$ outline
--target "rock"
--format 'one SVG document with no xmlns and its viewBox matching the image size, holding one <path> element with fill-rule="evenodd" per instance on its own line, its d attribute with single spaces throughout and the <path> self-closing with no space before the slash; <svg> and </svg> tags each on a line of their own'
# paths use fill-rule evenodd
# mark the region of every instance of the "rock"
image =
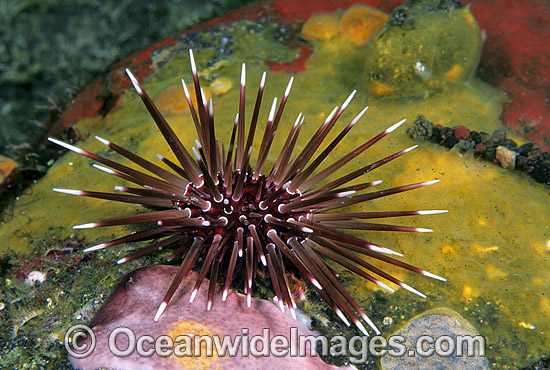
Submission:
<svg viewBox="0 0 550 370">
<path fill-rule="evenodd" d="M 468 139 L 468 138 L 470 134 L 469 130 L 464 126 L 460 125 L 461 126 L 456 126 L 454 129 L 454 134 L 456 138 L 465 140 Z"/>
<path fill-rule="evenodd" d="M 274 302 L 252 298 L 251 307 L 247 307 L 246 296 L 230 291 L 225 303 L 220 301 L 220 294 L 215 295 L 212 311 L 206 312 L 207 293 L 209 281 L 204 280 L 193 303 L 189 303 L 189 297 L 196 281 L 196 274 L 185 279 L 178 289 L 164 313 L 157 322 L 152 320 L 174 276 L 178 270 L 178 266 L 157 265 L 137 268 L 127 273 L 117 285 L 90 323 L 96 338 L 96 347 L 90 356 L 81 359 L 69 356 L 71 362 L 76 369 L 96 369 L 100 368 L 154 370 L 171 369 L 305 369 L 335 369 L 317 357 L 307 356 L 294 357 L 270 355 L 266 357 L 253 356 L 252 338 L 263 334 L 262 328 L 269 329 L 269 338 L 280 335 L 290 338 L 291 328 L 295 328 L 297 335 L 314 335 L 304 325 L 287 314 L 283 314 Z M 137 339 L 149 336 L 156 339 L 159 346 L 159 336 L 166 335 L 174 342 L 173 348 L 179 344 L 186 343 L 188 347 L 180 347 L 183 353 L 176 354 L 176 351 L 166 357 L 159 356 L 157 351 L 149 357 L 138 355 L 137 350 L 125 357 L 117 357 L 110 350 L 108 344 L 110 333 L 115 329 L 124 327 L 132 331 Z M 222 341 L 227 334 L 233 341 L 237 335 L 242 336 L 243 344 L 248 336 L 251 349 L 249 356 L 244 356 L 242 343 L 234 357 L 219 355 L 215 348 L 212 356 L 206 356 L 206 349 L 203 343 L 200 356 L 194 356 L 192 350 L 198 336 L 214 337 L 219 336 Z M 120 333 L 116 338 L 116 349 L 123 351 L 128 347 L 128 337 Z M 261 341 L 255 347 L 259 352 L 264 348 Z M 143 348 L 147 351 L 151 348 L 146 342 Z M 160 342 L 170 348 L 168 340 Z"/>
<path fill-rule="evenodd" d="M 522 155 L 523 156 L 527 156 L 529 152 L 531 152 L 534 148 L 534 144 L 532 143 L 525 143 L 518 148 L 518 154 Z"/>
<path fill-rule="evenodd" d="M 496 160 L 500 163 L 503 168 L 508 169 L 513 169 L 515 168 L 515 164 L 517 153 L 503 146 L 498 146 L 496 149 Z"/>
<path fill-rule="evenodd" d="M 392 335 L 403 336 L 406 341 L 404 343 L 408 350 L 415 348 L 414 345 L 421 336 L 427 335 L 434 339 L 434 341 L 443 336 L 449 336 L 455 339 L 455 344 L 457 336 L 474 336 L 478 335 L 477 331 L 461 316 L 453 310 L 445 308 L 437 308 L 425 312 L 413 318 L 402 328 Z M 381 358 L 381 367 L 385 370 L 406 370 L 410 369 L 421 370 L 442 369 L 451 370 L 480 370 L 489 368 L 487 358 L 479 356 L 479 348 L 477 348 L 474 356 L 470 357 L 465 355 L 461 356 L 457 356 L 455 351 L 449 356 L 439 356 L 435 354 L 431 356 L 411 355 L 407 353 L 403 356 L 399 357 L 386 355 Z M 434 344 L 429 345 L 425 342 L 423 349 L 434 348 Z"/>
<path fill-rule="evenodd" d="M 495 157 L 496 153 L 496 148 L 494 147 L 487 147 L 485 151 L 482 156 L 483 156 L 484 159 L 492 161 Z"/>
<path fill-rule="evenodd" d="M 518 155 L 516 158 L 516 166 L 515 168 L 523 172 L 528 173 L 530 168 L 532 169 L 528 164 L 528 162 L 526 157 L 521 155 Z"/>
<path fill-rule="evenodd" d="M 452 148 L 452 150 L 459 153 L 459 154 L 463 154 L 472 149 L 471 143 L 470 142 L 466 140 L 460 139 L 456 145 Z"/>
<path fill-rule="evenodd" d="M 501 144 L 506 138 L 506 133 L 501 129 L 496 129 L 493 133 L 492 138 L 495 145 L 501 145 Z"/>
<path fill-rule="evenodd" d="M 432 137 L 434 129 L 434 125 L 429 121 L 422 115 L 418 115 L 414 122 L 414 126 L 409 127 L 407 130 L 407 134 L 413 139 L 418 141 L 422 141 L 426 139 L 430 139 Z"/>
<path fill-rule="evenodd" d="M 484 143 L 480 143 L 476 145 L 475 144 L 474 151 L 474 155 L 478 156 L 484 153 L 487 148 Z"/>
<path fill-rule="evenodd" d="M 482 132 L 480 134 L 480 142 L 486 146 L 486 147 L 490 147 L 494 145 L 493 139 L 492 138 L 489 134 Z"/>
<path fill-rule="evenodd" d="M 514 141 L 510 139 L 504 139 L 500 144 L 500 145 L 505 147 L 509 149 L 516 149 L 517 147 L 517 143 Z M 514 150 L 514 151 L 518 152 L 515 150 Z"/>
<path fill-rule="evenodd" d="M 388 22 L 367 42 L 365 51 L 366 59 L 365 70 L 366 84 L 370 93 L 376 96 L 421 97 L 440 91 L 445 87 L 471 78 L 479 61 L 482 43 L 481 31 L 468 7 L 461 8 L 459 2 L 440 0 L 409 0 L 393 11 Z"/>
<path fill-rule="evenodd" d="M 533 171 L 531 171 L 531 176 L 537 181 L 545 184 L 550 185 L 550 160 L 542 160 L 538 162 L 533 166 Z"/>
</svg>

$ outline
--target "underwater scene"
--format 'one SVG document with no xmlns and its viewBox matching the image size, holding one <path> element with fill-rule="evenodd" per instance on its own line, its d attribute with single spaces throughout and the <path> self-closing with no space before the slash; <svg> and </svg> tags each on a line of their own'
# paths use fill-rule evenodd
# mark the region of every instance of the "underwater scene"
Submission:
<svg viewBox="0 0 550 370">
<path fill-rule="evenodd" d="M 97 25 L 99 35 L 111 26 L 118 39 L 83 39 L 63 63 L 23 76 L 25 62 L 25 38 L 8 37 L 0 83 L 3 87 L 0 160 L 0 369 L 550 369 L 550 63 L 550 4 L 541 0 L 421 0 L 307 1 L 275 0 L 258 2 L 168 2 L 163 6 L 143 5 L 100 8 L 111 20 Z M 52 8 L 48 2 L 29 1 L 0 11 L 16 25 Z M 167 34 L 148 28 L 156 13 L 165 22 Z M 77 53 L 93 47 L 95 64 Z M 82 28 L 94 29 L 94 21 L 82 16 Z M 61 80 L 52 83 L 45 71 L 55 70 Z M 39 26 L 60 32 L 53 19 Z M 116 21 L 123 18 L 129 25 L 125 34 Z"/>
</svg>

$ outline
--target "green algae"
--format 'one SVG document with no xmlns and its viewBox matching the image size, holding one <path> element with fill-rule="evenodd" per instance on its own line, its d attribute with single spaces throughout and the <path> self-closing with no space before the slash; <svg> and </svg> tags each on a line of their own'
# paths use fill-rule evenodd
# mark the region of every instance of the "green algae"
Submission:
<svg viewBox="0 0 550 370">
<path fill-rule="evenodd" d="M 31 250 L 27 253 L 17 254 L 12 251 L 2 251 L 0 257 L 2 272 L 0 284 L 0 362 L 1 368 L 34 369 L 45 368 L 72 369 L 67 360 L 66 350 L 63 345 L 65 333 L 72 325 L 87 323 L 116 283 L 126 271 L 113 263 L 121 251 L 105 251 L 95 255 L 85 254 L 81 251 L 83 240 L 70 239 L 64 240 L 46 239 L 33 242 Z M 31 283 L 28 277 L 39 273 L 44 281 Z"/>
<path fill-rule="evenodd" d="M 250 4 L 250 0 L 185 1 L 173 0 L 160 2 L 142 1 L 122 2 L 114 0 L 103 1 L 95 0 L 23 0 L 0 2 L 0 73 L 0 152 L 9 151 L 8 145 L 16 146 L 22 143 L 39 144 L 45 130 L 32 121 L 48 122 L 59 118 L 60 111 L 71 101 L 71 94 L 81 89 L 112 64 L 131 53 L 144 48 L 178 31 L 194 26 L 207 19 L 222 15 L 238 7 Z"/>
<path fill-rule="evenodd" d="M 343 283 L 386 336 L 412 317 L 432 307 L 448 307 L 460 313 L 488 339 L 487 357 L 497 368 L 514 368 L 526 365 L 549 353 L 550 301 L 544 294 L 549 288 L 550 275 L 548 219 L 544 217 L 549 206 L 549 189 L 526 178 L 474 159 L 471 153 L 462 154 L 423 142 L 418 149 L 375 171 L 362 181 L 383 180 L 382 188 L 435 179 L 442 181 L 433 186 L 373 201 L 353 209 L 364 211 L 415 209 L 450 209 L 449 214 L 405 219 L 401 224 L 432 228 L 436 232 L 428 234 L 412 234 L 373 232 L 356 234 L 373 242 L 404 253 L 404 261 L 447 278 L 449 282 L 443 283 L 388 267 L 388 271 L 429 296 L 427 301 L 400 290 L 393 294 L 374 290 L 371 284 L 351 274 L 343 273 Z M 274 146 L 280 147 L 298 112 L 304 112 L 306 118 L 299 145 L 300 149 L 336 104 L 340 105 L 352 88 L 359 87 L 358 94 L 338 123 L 335 132 L 339 132 L 367 103 L 371 107 L 343 143 L 332 152 L 331 158 L 337 158 L 402 118 L 408 118 L 411 126 L 416 115 L 421 114 L 434 123 L 449 126 L 463 124 L 474 130 L 490 132 L 501 127 L 499 117 L 504 99 L 503 94 L 475 78 L 455 83 L 424 99 L 373 99 L 362 89 L 357 77 L 364 56 L 362 49 L 336 42 L 330 45 L 316 44 L 305 71 L 298 73 Z M 47 240 L 53 237 L 63 240 L 73 235 L 86 236 L 89 245 L 127 233 L 124 227 L 76 231 L 70 228 L 74 225 L 134 213 L 139 207 L 52 193 L 52 187 L 108 191 L 120 181 L 91 167 L 89 159 L 69 152 L 52 166 L 48 176 L 33 186 L 33 194 L 21 196 L 16 205 L 13 220 L 0 226 L 2 248 L 23 251 L 33 241 Z M 76 125 L 86 140 L 78 144 L 83 149 L 128 163 L 93 139 L 93 135 L 104 137 L 153 161 L 157 152 L 168 156 L 169 149 L 134 91 L 127 91 L 122 98 L 123 104 L 104 118 L 86 119 Z M 187 56 L 182 52 L 168 59 L 143 85 L 154 100 L 170 87 L 178 84 L 181 77 L 191 82 Z M 403 127 L 366 152 L 352 164 L 336 172 L 334 177 L 415 144 L 406 134 Z M 227 93 L 215 98 L 216 131 L 219 136 L 228 139 L 237 108 L 238 89 L 234 88 Z M 186 145 L 193 145 L 193 126 L 190 115 L 167 103 L 158 107 Z M 317 330 L 344 333 L 350 336 L 356 333 L 342 325 L 325 305 L 312 303 L 302 307 L 317 318 Z M 271 98 L 282 95 L 290 75 L 281 72 L 268 75 L 263 107 L 259 116 L 265 121 Z M 228 55 L 215 75 L 229 78 L 238 86 L 241 61 L 256 60 L 257 49 L 254 54 Z M 251 112 L 257 84 L 263 69 L 257 64 L 247 63 L 247 112 Z M 199 71 L 205 71 L 213 50 L 195 50 Z M 384 317 L 391 317 L 393 324 L 386 326 L 380 325 Z M 371 368 L 377 365 L 373 359 L 361 368 Z M 151 260 L 164 261 L 158 254 Z M 122 251 L 115 249 L 116 256 L 124 255 Z M 338 50 L 339 59 L 330 58 Z M 150 259 L 141 259 L 135 263 L 146 263 Z M 530 350 L 517 353 L 519 347 Z M 83 294 L 82 289 L 70 294 Z M 275 150 L 269 160 L 274 161 Z"/>
</svg>

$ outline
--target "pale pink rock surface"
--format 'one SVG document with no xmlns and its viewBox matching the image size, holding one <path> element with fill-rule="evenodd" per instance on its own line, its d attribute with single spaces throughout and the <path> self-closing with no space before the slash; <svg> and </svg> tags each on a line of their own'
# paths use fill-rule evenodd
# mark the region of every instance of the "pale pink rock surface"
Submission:
<svg viewBox="0 0 550 370">
<path fill-rule="evenodd" d="M 196 278 L 195 274 L 184 280 L 158 322 L 152 321 L 168 287 L 178 269 L 178 266 L 157 265 L 143 267 L 132 270 L 122 279 L 97 313 L 90 324 L 96 337 L 96 347 L 90 356 L 80 359 L 69 356 L 71 362 L 75 368 L 86 370 L 102 368 L 111 369 L 137 370 L 186 369 L 275 369 L 336 369 L 321 360 L 318 356 L 303 356 L 291 357 L 289 352 L 286 356 L 242 356 L 242 343 L 236 357 L 218 356 L 215 350 L 212 357 L 205 356 L 205 345 L 202 349 L 202 357 L 178 357 L 173 354 L 164 358 L 155 353 L 149 357 L 142 357 L 135 351 L 127 357 L 118 357 L 109 350 L 108 339 L 111 332 L 116 328 L 125 327 L 131 329 L 137 339 L 147 334 L 155 338 L 166 334 L 176 342 L 174 347 L 183 341 L 175 339 L 180 335 L 189 336 L 199 335 L 218 336 L 229 335 L 234 339 L 236 335 L 242 335 L 242 328 L 248 328 L 248 342 L 255 336 L 262 335 L 262 329 L 269 328 L 270 339 L 277 335 L 282 335 L 291 339 L 291 327 L 299 336 L 314 335 L 304 324 L 281 312 L 277 305 L 270 301 L 252 299 L 251 308 L 246 306 L 246 296 L 230 291 L 226 302 L 221 302 L 221 292 L 217 291 L 211 311 L 206 311 L 207 289 L 209 281 L 205 279 L 193 303 L 188 303 Z M 116 340 L 117 348 L 124 351 L 128 346 L 127 336 L 119 335 Z M 256 349 L 262 350 L 261 342 Z M 144 349 L 150 349 L 146 343 Z"/>
</svg>

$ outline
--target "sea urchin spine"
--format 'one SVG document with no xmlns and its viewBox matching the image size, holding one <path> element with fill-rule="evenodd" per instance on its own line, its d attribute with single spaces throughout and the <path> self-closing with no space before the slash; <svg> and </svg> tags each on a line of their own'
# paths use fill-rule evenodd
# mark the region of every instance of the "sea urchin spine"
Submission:
<svg viewBox="0 0 550 370">
<path fill-rule="evenodd" d="M 366 261 L 364 256 L 441 280 L 445 279 L 388 256 L 401 254 L 346 233 L 341 229 L 431 232 L 429 229 L 363 222 L 372 219 L 443 213 L 438 210 L 341 213 L 324 213 L 378 198 L 434 184 L 438 180 L 422 182 L 368 193 L 357 193 L 381 182 L 376 181 L 344 186 L 351 181 L 412 150 L 415 146 L 400 151 L 317 187 L 318 183 L 400 126 L 405 120 L 398 122 L 320 171 L 316 171 L 334 148 L 362 117 L 368 107 L 362 110 L 325 148 L 320 154 L 316 153 L 354 95 L 355 90 L 341 106 L 333 110 L 300 152 L 292 156 L 305 117 L 299 115 L 269 173 L 262 173 L 293 82 L 291 77 L 280 104 L 274 99 L 263 135 L 254 170 L 250 163 L 253 140 L 256 132 L 266 75 L 262 75 L 248 132 L 245 132 L 245 64 L 242 65 L 239 108 L 228 147 L 216 139 L 212 100 L 207 102 L 200 85 L 192 50 L 190 56 L 197 106 L 193 104 L 187 85 L 182 81 L 184 93 L 198 136 L 192 155 L 175 134 L 131 72 L 126 70 L 135 88 L 174 154 L 179 165 L 162 156 L 158 157 L 172 172 L 97 136 L 96 139 L 152 174 L 147 174 L 53 138 L 48 140 L 101 163 L 94 167 L 138 185 L 138 187 L 116 186 L 113 193 L 60 189 L 54 191 L 140 205 L 153 211 L 74 226 L 76 229 L 155 222 L 156 226 L 85 249 L 96 250 L 123 243 L 152 240 L 149 245 L 122 259 L 119 264 L 167 246 L 174 246 L 176 250 L 169 260 L 181 255 L 183 259 L 181 266 L 169 287 L 154 319 L 159 319 L 179 285 L 195 265 L 200 265 L 200 271 L 190 299 L 191 303 L 208 272 L 210 280 L 207 309 L 211 309 L 217 281 L 224 281 L 222 301 L 227 297 L 228 290 L 235 276 L 242 276 L 249 305 L 255 275 L 262 270 L 269 275 L 281 310 L 286 306 L 294 316 L 295 305 L 289 285 L 288 272 L 296 273 L 308 281 L 349 327 L 348 317 L 366 336 L 367 331 L 361 322 L 359 316 L 378 334 L 378 329 L 339 283 L 336 272 L 323 261 L 323 256 L 385 289 L 392 291 L 379 277 L 421 296 L 426 296 Z"/>
</svg>

